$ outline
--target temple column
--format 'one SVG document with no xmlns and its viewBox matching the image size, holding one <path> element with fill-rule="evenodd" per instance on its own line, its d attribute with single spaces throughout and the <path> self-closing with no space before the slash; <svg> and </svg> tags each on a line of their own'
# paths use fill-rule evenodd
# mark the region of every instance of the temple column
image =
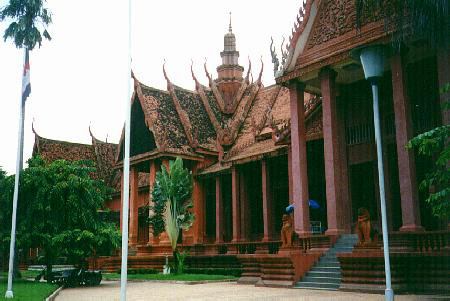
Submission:
<svg viewBox="0 0 450 301">
<path fill-rule="evenodd" d="M 193 243 L 200 244 L 204 242 L 205 230 L 205 218 L 206 212 L 205 208 L 204 193 L 203 183 L 198 178 L 194 177 L 193 182 L 193 201 L 194 209 L 193 207 L 195 218 L 193 225 Z M 199 166 L 198 162 L 194 168 L 193 173 L 195 173 Z"/>
<path fill-rule="evenodd" d="M 437 60 L 438 76 L 439 88 L 441 88 L 446 84 L 450 83 L 450 50 L 440 49 L 437 55 Z M 441 117 L 443 125 L 450 125 L 450 110 L 445 110 L 441 109 Z M 440 102 L 441 106 L 450 99 L 450 90 L 449 92 L 440 94 Z"/>
<path fill-rule="evenodd" d="M 437 54 L 437 58 L 438 78 L 439 88 L 443 88 L 442 87 L 450 82 L 450 51 L 445 49 L 440 49 Z M 442 125 L 450 125 L 450 110 L 446 110 L 442 109 L 443 104 L 450 99 L 450 90 L 446 93 L 440 93 L 440 101 L 441 111 L 440 109 L 441 115 Z M 450 229 L 450 217 L 448 220 L 447 228 Z M 450 162 L 447 163 L 447 168 L 450 168 Z"/>
<path fill-rule="evenodd" d="M 215 242 L 218 243 L 223 243 L 224 241 L 224 210 L 222 192 L 222 188 L 221 177 L 218 175 L 215 180 L 216 188 L 216 238 Z"/>
<path fill-rule="evenodd" d="M 247 190 L 246 179 L 245 167 L 241 167 L 239 174 L 239 195 L 241 211 L 240 218 L 241 216 L 241 236 L 240 234 L 241 241 L 250 241 L 250 224 L 251 220 L 250 213 L 250 209 Z"/>
<path fill-rule="evenodd" d="M 130 223 L 129 222 L 130 227 L 129 236 L 130 245 L 136 245 L 138 237 L 138 190 L 139 186 L 138 181 L 138 171 L 135 166 L 131 166 L 130 171 L 130 219 L 129 217 Z"/>
<path fill-rule="evenodd" d="M 264 232 L 263 241 L 269 241 L 273 239 L 274 230 L 273 211 L 273 206 L 271 189 L 270 182 L 270 169 L 267 160 L 262 160 L 261 162 L 262 166 L 261 170 L 262 176 L 262 190 L 263 210 Z"/>
<path fill-rule="evenodd" d="M 292 149 L 289 145 L 288 154 L 288 173 L 289 199 L 289 204 L 293 204 L 293 187 L 292 168 Z"/>
<path fill-rule="evenodd" d="M 152 198 L 152 192 L 154 184 L 156 179 L 157 165 L 153 159 L 149 164 L 150 164 L 149 171 L 149 206 L 153 206 L 154 204 Z M 152 230 L 150 226 L 149 227 L 149 243 L 153 242 L 154 240 L 153 230 Z M 150 217 L 153 213 L 152 210 L 149 209 L 149 215 Z"/>
<path fill-rule="evenodd" d="M 294 214 L 295 231 L 297 232 L 299 236 L 308 236 L 310 233 L 309 206 L 308 180 L 307 173 L 306 133 L 304 115 L 304 83 L 293 81 L 289 83 L 290 101 L 291 125 L 291 138 L 292 158 L 291 162 L 292 174 L 292 191 L 294 207 L 295 207 Z"/>
<path fill-rule="evenodd" d="M 240 236 L 241 228 L 240 213 L 239 190 L 239 173 L 237 170 L 236 166 L 231 167 L 232 183 L 232 213 L 233 233 L 232 242 L 239 242 L 241 237 Z"/>
<path fill-rule="evenodd" d="M 336 235 L 350 231 L 350 222 L 348 216 L 348 188 L 347 161 L 345 151 L 345 137 L 340 128 L 343 122 L 339 113 L 337 106 L 335 77 L 337 75 L 335 71 L 329 68 L 325 68 L 320 71 L 319 76 L 321 84 L 322 100 L 323 122 L 324 153 L 326 186 L 327 208 L 327 215 L 328 229 L 325 234 L 332 235 Z"/>
<path fill-rule="evenodd" d="M 414 151 L 404 147 L 413 136 L 412 117 L 409 97 L 407 91 L 406 75 L 404 71 L 404 63 L 401 55 L 394 55 L 391 60 L 393 98 L 394 104 L 397 150 L 398 159 L 399 179 L 401 200 L 402 216 L 402 226 L 399 231 L 413 231 L 422 230 L 420 218 L 420 210 L 416 177 L 415 162 Z"/>
</svg>

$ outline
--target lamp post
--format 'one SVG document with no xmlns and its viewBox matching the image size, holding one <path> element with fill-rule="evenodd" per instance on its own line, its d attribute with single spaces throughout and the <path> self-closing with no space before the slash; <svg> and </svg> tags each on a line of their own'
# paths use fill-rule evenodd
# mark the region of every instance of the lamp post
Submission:
<svg viewBox="0 0 450 301">
<path fill-rule="evenodd" d="M 391 287 L 391 279 L 389 253 L 388 234 L 386 212 L 385 190 L 384 183 L 384 171 L 382 153 L 382 145 L 380 121 L 379 110 L 378 87 L 378 83 L 383 74 L 384 68 L 384 48 L 380 45 L 371 45 L 357 49 L 355 52 L 361 61 L 366 79 L 370 81 L 372 87 L 375 136 L 377 151 L 379 186 L 381 205 L 382 227 L 385 268 L 386 282 L 385 297 L 387 301 L 391 301 L 394 300 L 394 293 Z"/>
</svg>

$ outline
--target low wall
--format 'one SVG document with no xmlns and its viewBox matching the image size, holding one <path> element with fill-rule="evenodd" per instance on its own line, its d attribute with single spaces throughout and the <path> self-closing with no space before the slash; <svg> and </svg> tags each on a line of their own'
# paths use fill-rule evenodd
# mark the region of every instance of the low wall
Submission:
<svg viewBox="0 0 450 301">
<path fill-rule="evenodd" d="M 391 253 L 390 257 L 392 288 L 398 292 L 427 293 L 436 293 L 441 292 L 446 293 L 450 293 L 450 252 L 445 250 L 441 252 L 431 253 Z M 384 258 L 382 249 L 375 250 L 355 251 L 349 254 L 339 254 L 337 256 L 341 266 L 342 278 L 340 289 L 350 291 L 378 292 L 383 293 L 385 289 L 385 273 Z"/>
</svg>

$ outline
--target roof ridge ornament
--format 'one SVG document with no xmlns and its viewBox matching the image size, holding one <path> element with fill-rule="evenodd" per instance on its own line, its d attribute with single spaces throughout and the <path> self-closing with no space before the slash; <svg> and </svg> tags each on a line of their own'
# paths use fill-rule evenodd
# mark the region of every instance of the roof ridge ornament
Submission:
<svg viewBox="0 0 450 301">
<path fill-rule="evenodd" d="M 164 58 L 163 69 L 163 73 L 165 78 L 167 82 L 167 90 L 170 91 L 173 87 L 173 85 L 167 75 L 165 68 L 166 61 Z"/>
<path fill-rule="evenodd" d="M 32 132 L 36 135 L 38 135 L 35 130 L 34 125 L 35 119 L 33 115 L 32 122 Z"/>
</svg>

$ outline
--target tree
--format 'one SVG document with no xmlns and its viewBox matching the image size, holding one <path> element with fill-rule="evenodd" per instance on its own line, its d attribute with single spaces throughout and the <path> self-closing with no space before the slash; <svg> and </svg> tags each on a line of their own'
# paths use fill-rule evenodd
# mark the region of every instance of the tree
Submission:
<svg viewBox="0 0 450 301">
<path fill-rule="evenodd" d="M 6 190 L 6 187 L 9 187 L 6 182 L 7 182 L 6 172 L 0 167 L 0 208 L 2 208 L 0 211 L 0 259 L 1 257 L 0 267 L 3 268 L 6 263 L 8 246 L 9 246 L 9 239 L 10 231 L 9 233 L 10 228 L 8 228 L 8 223 L 10 220 L 10 205 L 9 207 L 10 200 L 6 199 L 9 195 Z"/>
<path fill-rule="evenodd" d="M 450 5 L 448 0 L 355 0 L 356 14 L 356 26 L 360 30 L 365 20 L 372 21 L 378 19 L 384 19 L 385 26 L 385 30 L 392 32 L 392 44 L 397 51 L 402 45 L 407 44 L 412 41 L 422 40 L 427 42 L 432 48 L 448 47 L 450 34 L 449 30 L 450 14 Z"/>
<path fill-rule="evenodd" d="M 6 30 L 3 36 L 4 40 L 13 39 L 17 48 L 27 47 L 26 48 L 31 51 L 38 44 L 41 46 L 43 38 L 51 41 L 51 37 L 46 28 L 52 22 L 51 13 L 45 6 L 46 0 L 10 0 L 6 6 L 0 9 L 0 21 L 4 21 L 6 19 L 11 19 L 13 20 Z"/>
<path fill-rule="evenodd" d="M 153 229 L 155 237 L 165 230 L 169 238 L 176 264 L 181 268 L 176 271 L 182 273 L 182 265 L 179 265 L 179 255 L 177 252 L 177 242 L 181 229 L 186 230 L 190 228 L 194 220 L 194 215 L 190 210 L 193 206 L 191 199 L 193 188 L 192 176 L 188 169 L 183 168 L 183 162 L 181 158 L 177 157 L 176 161 L 170 161 L 169 166 L 169 173 L 163 165 L 161 171 L 157 173 L 154 187 L 152 191 L 152 198 L 154 205 L 149 208 L 154 212 L 149 218 L 149 222 Z"/>
<path fill-rule="evenodd" d="M 39 247 L 43 251 L 48 273 L 48 280 L 51 280 L 52 265 L 58 257 L 67 257 L 69 263 L 81 266 L 85 264 L 85 259 L 97 254 L 96 250 L 102 250 L 108 252 L 117 248 L 120 243 L 120 235 L 115 225 L 102 220 L 98 211 L 111 194 L 111 189 L 106 186 L 102 180 L 97 179 L 95 173 L 96 169 L 91 161 L 73 161 L 57 160 L 51 163 L 47 163 L 39 157 L 28 160 L 28 167 L 21 174 L 20 193 L 18 205 L 17 228 L 18 245 L 24 249 Z"/>
<path fill-rule="evenodd" d="M 427 173 L 424 180 L 420 184 L 419 189 L 430 191 L 428 197 L 425 201 L 431 205 L 433 214 L 438 217 L 444 220 L 450 218 L 450 170 L 449 166 L 450 162 L 450 146 L 449 142 L 450 132 L 450 125 L 443 125 L 415 137 L 408 143 L 406 147 L 411 149 L 413 148 L 418 150 L 418 153 L 432 158 L 434 162 L 431 172 Z M 445 87 L 441 90 L 442 94 L 448 93 L 450 85 L 447 83 Z M 450 109 L 449 99 L 444 104 L 443 110 Z"/>
</svg>

